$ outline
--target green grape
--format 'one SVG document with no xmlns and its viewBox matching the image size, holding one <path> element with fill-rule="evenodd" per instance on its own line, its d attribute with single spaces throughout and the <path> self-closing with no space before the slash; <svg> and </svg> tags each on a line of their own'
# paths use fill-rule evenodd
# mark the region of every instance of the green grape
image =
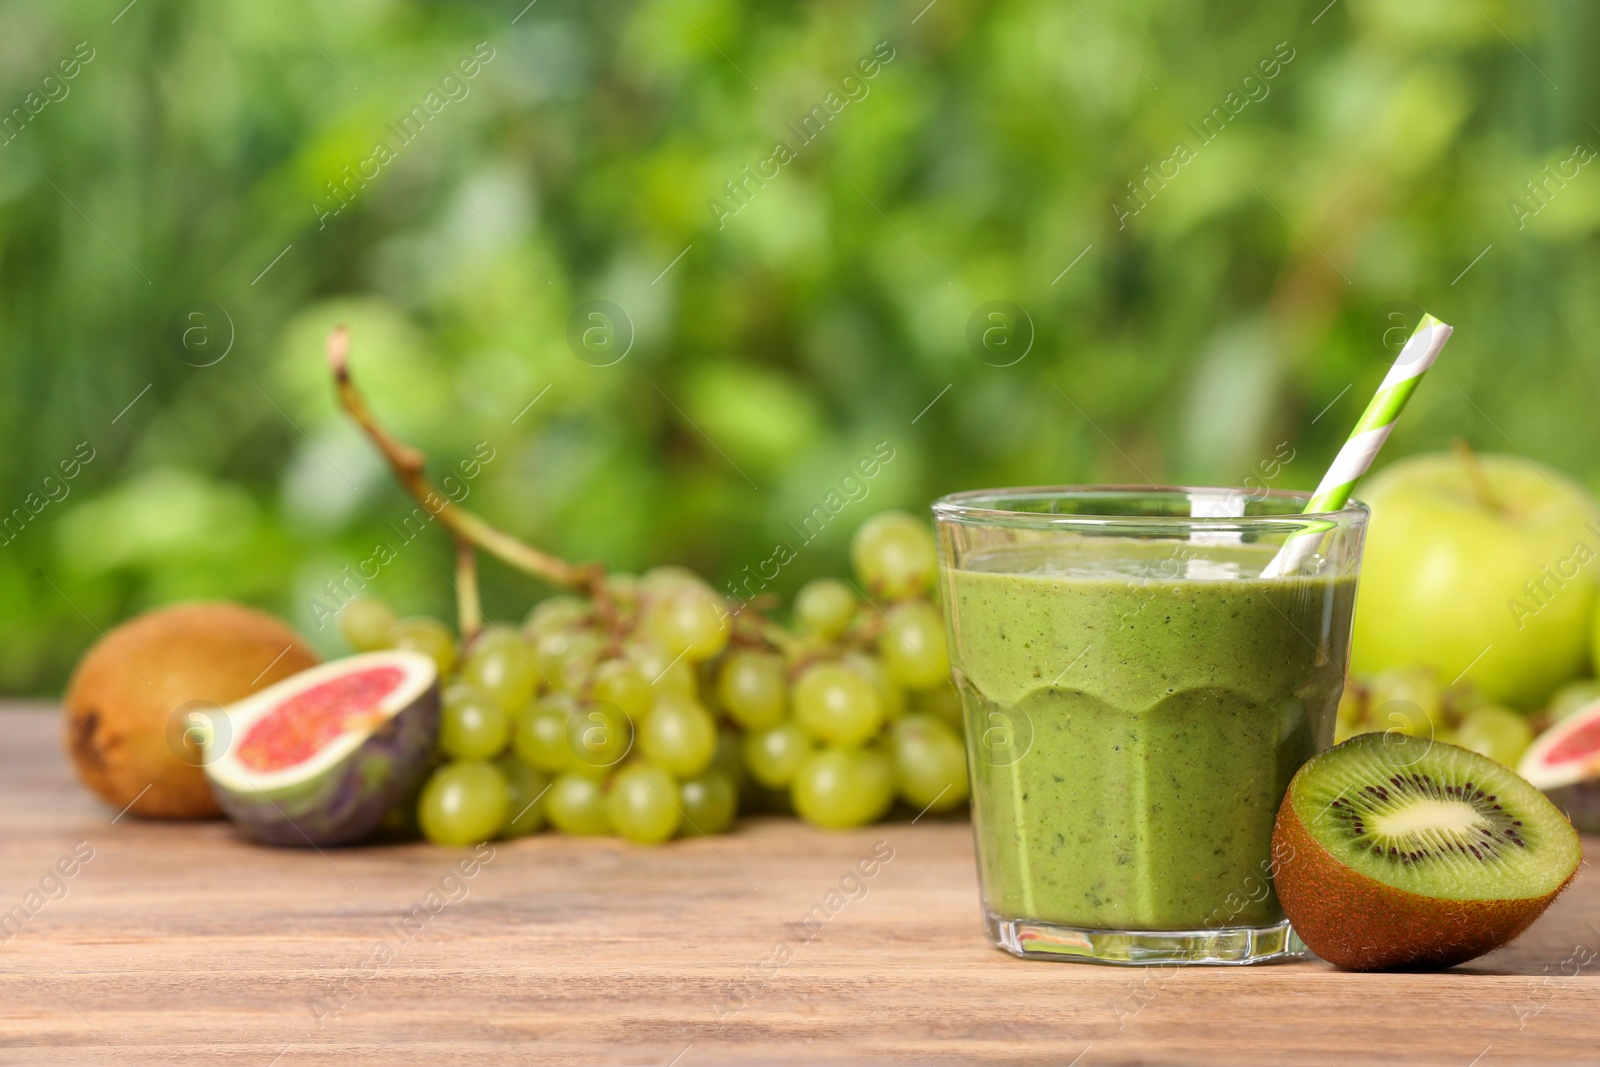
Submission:
<svg viewBox="0 0 1600 1067">
<path fill-rule="evenodd" d="M 494 762 L 509 785 L 507 814 L 499 836 L 507 838 L 526 836 L 542 828 L 546 820 L 544 805 L 546 792 L 552 781 L 548 775 L 527 765 L 510 754 L 505 754 Z"/>
<path fill-rule="evenodd" d="M 393 647 L 396 637 L 397 619 L 392 609 L 382 600 L 366 596 L 357 596 L 344 606 L 339 616 L 340 629 L 347 643 L 357 651 L 374 651 Z"/>
<path fill-rule="evenodd" d="M 475 761 L 460 761 L 445 764 L 434 771 L 425 784 L 418 803 L 418 818 L 423 834 L 436 844 L 461 845 L 486 841 L 498 834 L 507 817 L 509 790 L 506 780 L 493 764 Z"/>
<path fill-rule="evenodd" d="M 497 755 L 504 750 L 511 732 L 510 718 L 504 708 L 490 696 L 474 688 L 455 686 L 444 698 L 440 719 L 438 741 L 440 748 L 451 757 L 464 760 L 485 760 Z"/>
<path fill-rule="evenodd" d="M 587 678 L 594 663 L 598 661 L 603 651 L 605 642 L 601 635 L 589 630 L 562 630 L 539 634 L 535 637 L 533 647 L 533 661 L 539 675 L 547 681 L 551 688 L 569 692 L 578 692 Z"/>
<path fill-rule="evenodd" d="M 931 586 L 937 567 L 937 555 L 934 540 L 926 524 L 903 512 L 889 511 L 872 516 L 857 529 L 851 544 L 851 561 L 857 576 L 874 596 L 892 600 L 921 594 Z"/>
<path fill-rule="evenodd" d="M 606 591 L 614 602 L 624 609 L 636 608 L 641 592 L 642 579 L 636 575 L 624 572 L 610 572 L 606 578 Z"/>
<path fill-rule="evenodd" d="M 685 836 L 696 832 L 708 835 L 720 833 L 729 828 L 737 815 L 738 800 L 736 786 L 728 777 L 713 770 L 699 777 L 683 782 L 680 788 L 684 822 L 682 832 Z"/>
<path fill-rule="evenodd" d="M 648 642 L 631 644 L 625 651 L 625 656 L 636 664 L 655 694 L 672 694 L 690 697 L 696 696 L 698 691 L 698 681 L 693 665 L 688 662 L 687 657 L 666 652 L 660 645 Z"/>
<path fill-rule="evenodd" d="M 633 843 L 652 844 L 667 840 L 676 833 L 683 818 L 678 799 L 678 787 L 672 776 L 661 768 L 642 763 L 635 763 L 623 769 L 610 784 L 605 803 L 606 811 L 612 830 Z"/>
<path fill-rule="evenodd" d="M 680 566 L 672 565 L 663 565 L 649 569 L 637 582 L 641 591 L 652 596 L 661 594 L 673 589 L 688 587 L 703 590 L 708 589 L 703 579 L 692 571 Z"/>
<path fill-rule="evenodd" d="M 591 684 L 596 663 L 600 655 L 602 646 L 598 644 L 591 649 L 586 649 L 565 659 L 561 664 L 556 675 L 552 679 L 552 687 L 570 693 L 576 694 L 584 692 Z"/>
<path fill-rule="evenodd" d="M 678 698 L 659 701 L 639 729 L 639 749 L 646 759 L 681 778 L 697 775 L 707 767 L 716 753 L 717 733 L 714 717 L 701 705 L 693 700 Z"/>
<path fill-rule="evenodd" d="M 750 775 L 757 783 L 772 789 L 788 787 L 798 771 L 815 749 L 811 737 L 796 723 L 789 721 L 767 730 L 747 734 L 743 743 L 744 763 Z"/>
<path fill-rule="evenodd" d="M 472 695 L 482 695 L 477 688 L 457 674 L 443 681 L 441 689 L 441 704 L 466 698 Z"/>
<path fill-rule="evenodd" d="M 958 736 L 963 732 L 963 710 L 959 694 L 954 685 L 948 682 L 916 694 L 913 706 L 915 711 L 933 716 L 955 730 Z"/>
<path fill-rule="evenodd" d="M 740 734 L 732 730 L 725 729 L 718 732 L 716 749 L 707 773 L 716 773 L 728 779 L 736 789 L 742 788 L 747 777 L 743 754 L 743 740 Z"/>
<path fill-rule="evenodd" d="M 397 621 L 394 630 L 394 647 L 420 652 L 433 658 L 441 676 L 448 675 L 456 666 L 458 659 L 458 650 L 455 638 L 444 624 L 430 617 L 410 617 Z"/>
<path fill-rule="evenodd" d="M 1459 722 L 1468 713 L 1478 708 L 1490 705 L 1494 702 L 1470 681 L 1462 680 L 1443 688 L 1441 698 L 1441 707 L 1433 721 L 1438 727 Z"/>
<path fill-rule="evenodd" d="M 1405 700 L 1393 700 L 1374 708 L 1375 721 L 1372 725 L 1377 731 L 1392 731 L 1420 738 L 1439 739 L 1443 731 L 1428 718 L 1417 705 Z"/>
<path fill-rule="evenodd" d="M 1373 678 L 1368 685 L 1368 702 L 1371 731 L 1387 731 L 1392 730 L 1418 737 L 1438 738 L 1447 727 L 1441 689 L 1431 669 L 1421 666 L 1396 668 L 1382 672 Z"/>
<path fill-rule="evenodd" d="M 553 826 L 564 834 L 576 836 L 595 836 L 607 834 L 611 829 L 604 788 L 601 782 L 580 773 L 566 773 L 556 777 L 545 796 L 544 807 L 546 815 Z"/>
<path fill-rule="evenodd" d="M 614 705 L 597 702 L 590 702 L 577 707 L 568 718 L 567 727 L 568 744 L 577 762 L 591 769 L 602 770 L 614 766 L 628 753 L 633 741 L 632 722 Z"/>
<path fill-rule="evenodd" d="M 782 657 L 770 653 L 739 650 L 727 657 L 718 676 L 717 693 L 722 706 L 736 723 L 750 730 L 768 728 L 782 721 L 786 713 L 787 684 Z"/>
<path fill-rule="evenodd" d="M 470 648 L 462 668 L 462 675 L 480 690 L 490 695 L 509 713 L 523 708 L 534 694 L 539 678 L 530 649 L 521 639 L 502 627 L 492 626 L 478 636 Z"/>
<path fill-rule="evenodd" d="M 860 745 L 876 735 L 883 723 L 882 704 L 873 685 L 854 670 L 836 662 L 822 662 L 807 667 L 795 682 L 792 699 L 796 720 L 811 733 L 823 741 L 839 745 Z"/>
<path fill-rule="evenodd" d="M 592 616 L 592 608 L 588 602 L 578 597 L 564 594 L 550 597 L 536 605 L 529 613 L 523 624 L 522 631 L 533 639 L 545 633 L 560 631 L 573 631 L 583 628 Z"/>
<path fill-rule="evenodd" d="M 1336 723 L 1358 733 L 1357 727 L 1361 726 L 1367 715 L 1367 694 L 1364 686 L 1351 679 L 1346 682 L 1336 709 Z"/>
<path fill-rule="evenodd" d="M 1534 735 L 1526 717 L 1514 711 L 1496 705 L 1486 705 L 1467 712 L 1457 731 L 1456 743 L 1514 769 L 1532 741 Z"/>
<path fill-rule="evenodd" d="M 885 720 L 892 721 L 900 717 L 906 707 L 906 694 L 893 680 L 877 657 L 861 652 L 851 652 L 840 658 L 839 663 L 871 682 L 878 695 Z"/>
<path fill-rule="evenodd" d="M 886 612 L 887 627 L 878 640 L 879 652 L 891 677 L 909 690 L 922 690 L 949 683 L 950 676 L 943 619 L 938 609 L 926 601 L 910 601 L 895 605 Z"/>
<path fill-rule="evenodd" d="M 1551 696 L 1547 712 L 1549 719 L 1555 721 L 1562 719 L 1600 699 L 1600 682 L 1593 679 L 1582 679 L 1565 684 Z"/>
<path fill-rule="evenodd" d="M 909 714 L 895 724 L 891 738 L 891 746 L 896 780 L 900 794 L 914 807 L 937 812 L 950 810 L 962 804 L 968 797 L 968 782 L 965 753 L 961 740 L 941 721 L 929 715 Z"/>
<path fill-rule="evenodd" d="M 832 828 L 854 827 L 873 822 L 885 815 L 893 800 L 895 781 L 890 762 L 882 753 L 870 748 L 822 749 L 813 754 L 801 765 L 791 785 L 790 794 L 796 813 L 813 825 Z"/>
<path fill-rule="evenodd" d="M 652 705 L 655 696 L 650 683 L 636 664 L 626 659 L 612 659 L 601 662 L 595 669 L 591 692 L 594 699 L 614 704 L 632 719 L 642 718 Z"/>
<path fill-rule="evenodd" d="M 558 672 L 564 660 L 576 650 L 580 650 L 588 642 L 591 631 L 581 628 L 560 628 L 532 632 L 529 637 L 535 666 L 541 675 L 548 679 Z"/>
<path fill-rule="evenodd" d="M 563 694 L 551 694 L 523 711 L 517 718 L 513 740 L 513 751 L 520 760 L 541 771 L 555 773 L 568 769 L 574 763 L 574 754 L 568 740 L 568 722 L 576 707 L 575 701 Z"/>
<path fill-rule="evenodd" d="M 677 654 L 680 650 L 690 662 L 700 662 L 716 656 L 726 646 L 730 631 L 725 602 L 707 588 L 685 584 L 670 586 L 653 596 L 646 611 L 645 624 L 648 633 L 657 643 Z"/>
<path fill-rule="evenodd" d="M 794 603 L 795 619 L 800 629 L 827 640 L 833 640 L 845 633 L 856 613 L 859 601 L 853 590 L 844 582 L 837 579 L 821 578 L 809 582 L 800 589 Z"/>
</svg>

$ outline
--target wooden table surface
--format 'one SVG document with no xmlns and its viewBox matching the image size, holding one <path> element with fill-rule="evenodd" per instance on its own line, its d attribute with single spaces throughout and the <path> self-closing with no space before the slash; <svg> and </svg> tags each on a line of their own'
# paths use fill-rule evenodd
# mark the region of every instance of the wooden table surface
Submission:
<svg viewBox="0 0 1600 1067">
<path fill-rule="evenodd" d="M 789 820 L 758 819 L 732 835 L 641 850 L 612 840 L 568 840 L 548 834 L 497 845 L 474 867 L 470 852 L 421 845 L 316 851 L 270 850 L 240 842 L 224 823 L 162 824 L 120 818 L 78 787 L 62 754 L 51 709 L 0 710 L 0 914 L 22 904 L 27 923 L 0 931 L 0 1064 L 480 1064 L 944 1063 L 1159 1064 L 1436 1064 L 1451 1067 L 1600 1062 L 1600 877 L 1589 870 L 1537 925 L 1511 947 L 1447 974 L 1354 975 L 1314 962 L 1242 968 L 1131 969 L 1017 960 L 988 946 L 980 930 L 970 833 L 965 821 L 895 823 L 848 833 L 823 833 Z M 73 851 L 92 855 L 69 880 L 46 876 Z M 875 851 L 892 856 L 857 884 L 849 873 Z M 831 902 L 837 911 L 810 930 L 794 925 Z"/>
</svg>

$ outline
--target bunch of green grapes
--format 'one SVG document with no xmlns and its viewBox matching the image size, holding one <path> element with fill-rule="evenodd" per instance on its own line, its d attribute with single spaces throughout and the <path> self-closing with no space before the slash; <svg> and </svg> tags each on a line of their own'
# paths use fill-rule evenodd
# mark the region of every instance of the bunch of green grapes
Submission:
<svg viewBox="0 0 1600 1067">
<path fill-rule="evenodd" d="M 777 794 L 802 818 L 817 826 L 846 827 L 875 822 L 887 814 L 898 796 L 915 812 L 951 810 L 967 801 L 968 785 L 959 701 L 950 682 L 943 616 L 930 596 L 936 572 L 936 550 L 928 527 L 905 513 L 885 511 L 859 527 L 850 548 L 857 585 L 829 578 L 811 581 L 798 592 L 793 609 L 795 638 L 784 657 L 758 652 L 734 652 L 721 662 L 717 685 L 720 706 L 742 731 L 741 750 L 749 777 L 757 787 Z"/>
<path fill-rule="evenodd" d="M 1445 685 L 1431 666 L 1397 666 L 1365 680 L 1350 679 L 1340 701 L 1334 739 L 1339 743 L 1359 733 L 1393 731 L 1465 747 L 1514 768 L 1535 736 L 1529 716 L 1492 702 L 1468 684 Z"/>
<path fill-rule="evenodd" d="M 382 602 L 363 597 L 347 605 L 340 619 L 347 640 L 357 649 L 410 648 L 434 657 L 443 680 L 437 762 L 415 802 L 415 823 L 429 840 L 454 845 L 529 834 L 548 824 L 568 835 L 614 834 L 641 844 L 729 829 L 742 805 L 788 806 L 817 826 L 853 826 L 881 819 L 899 795 L 916 810 L 948 810 L 966 801 L 967 783 L 958 704 L 949 681 L 942 616 L 928 596 L 936 569 L 929 529 L 906 514 L 886 512 L 865 522 L 852 543 L 852 561 L 868 600 L 846 583 L 825 578 L 802 588 L 795 605 L 796 634 L 784 631 L 746 609 L 737 612 L 700 578 L 676 566 L 605 579 L 603 602 L 563 594 L 538 603 L 522 625 L 490 624 L 462 647 L 444 624 L 429 618 L 397 619 Z"/>
</svg>

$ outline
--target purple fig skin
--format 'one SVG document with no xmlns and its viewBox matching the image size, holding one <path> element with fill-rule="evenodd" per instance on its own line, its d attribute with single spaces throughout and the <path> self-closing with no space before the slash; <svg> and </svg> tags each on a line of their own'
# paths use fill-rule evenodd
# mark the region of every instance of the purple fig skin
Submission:
<svg viewBox="0 0 1600 1067">
<path fill-rule="evenodd" d="M 437 680 L 405 709 L 397 713 L 334 767 L 310 780 L 269 793 L 228 789 L 211 782 L 216 801 L 231 821 L 247 835 L 264 844 L 294 847 L 324 847 L 358 842 L 374 832 L 391 809 L 413 792 L 428 771 L 440 716 L 440 692 Z"/>
<path fill-rule="evenodd" d="M 1589 779 L 1575 784 L 1545 791 L 1550 800 L 1565 813 L 1579 833 L 1600 833 L 1600 779 Z"/>
</svg>

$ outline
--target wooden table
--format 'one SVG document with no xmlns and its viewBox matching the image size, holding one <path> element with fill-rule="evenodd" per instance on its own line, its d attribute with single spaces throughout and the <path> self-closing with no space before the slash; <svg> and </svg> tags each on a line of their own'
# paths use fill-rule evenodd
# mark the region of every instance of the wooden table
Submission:
<svg viewBox="0 0 1600 1067">
<path fill-rule="evenodd" d="M 0 914 L 31 900 L 38 910 L 0 946 L 0 1064 L 469 1064 L 964 1063 L 1404 1064 L 1491 1067 L 1507 1064 L 1600 1063 L 1600 878 L 1589 871 L 1526 936 L 1507 949 L 1444 975 L 1351 975 L 1317 962 L 1244 968 L 1132 969 L 1020 961 L 987 946 L 980 931 L 969 828 L 964 821 L 897 823 L 849 833 L 821 833 L 789 820 L 757 819 L 733 835 L 648 849 L 548 835 L 498 845 L 475 867 L 470 852 L 423 845 L 317 851 L 270 850 L 240 842 L 224 823 L 162 824 L 119 818 L 78 787 L 61 752 L 51 709 L 0 711 Z M 44 878 L 74 847 L 93 856 L 65 881 Z M 848 875 L 876 850 L 893 856 L 857 884 Z"/>
</svg>

